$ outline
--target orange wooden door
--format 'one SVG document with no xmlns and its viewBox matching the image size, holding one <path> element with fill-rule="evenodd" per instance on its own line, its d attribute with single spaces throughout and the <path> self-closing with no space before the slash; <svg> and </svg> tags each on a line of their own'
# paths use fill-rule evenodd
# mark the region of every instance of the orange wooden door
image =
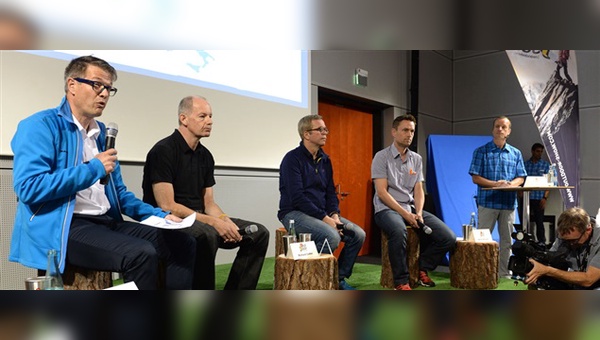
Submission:
<svg viewBox="0 0 600 340">
<path fill-rule="evenodd" d="M 366 231 L 366 239 L 359 255 L 366 255 L 370 253 L 370 245 L 373 190 L 370 171 L 373 154 L 373 120 L 371 114 L 326 103 L 319 103 L 319 113 L 323 118 L 330 132 L 324 150 L 331 157 L 334 174 L 334 180 L 340 203 L 340 208 L 342 216 L 361 226 Z M 334 254 L 338 254 L 342 248 L 340 247 Z"/>
</svg>

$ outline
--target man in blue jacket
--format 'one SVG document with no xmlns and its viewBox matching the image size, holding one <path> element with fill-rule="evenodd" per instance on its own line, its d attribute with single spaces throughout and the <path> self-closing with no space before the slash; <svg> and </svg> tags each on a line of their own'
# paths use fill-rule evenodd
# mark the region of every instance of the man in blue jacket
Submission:
<svg viewBox="0 0 600 340">
<path fill-rule="evenodd" d="M 302 118 L 298 124 L 298 132 L 301 138 L 300 145 L 286 154 L 280 166 L 280 180 L 279 184 L 280 200 L 278 218 L 289 231 L 289 221 L 294 219 L 296 232 L 301 233 L 310 233 L 318 251 L 320 251 L 326 239 L 332 250 L 336 250 L 341 240 L 345 243 L 339 257 L 339 288 L 343 290 L 354 290 L 345 280 L 351 275 L 354 263 L 366 237 L 365 231 L 361 227 L 342 217 L 339 210 L 339 204 L 334 185 L 332 164 L 327 154 L 321 149 L 325 144 L 329 131 L 320 115 L 309 115 Z M 330 252 L 326 246 L 322 252 Z M 338 230 L 337 225 L 343 225 L 342 229 Z"/>
<path fill-rule="evenodd" d="M 72 60 L 66 68 L 64 76 L 66 94 L 58 107 L 41 111 L 21 121 L 11 143 L 14 154 L 14 188 L 18 201 L 9 259 L 29 267 L 46 269 L 48 250 L 55 249 L 59 255 L 59 266 L 62 273 L 67 261 L 74 266 L 122 273 L 125 282 L 134 281 L 139 289 L 156 289 L 158 285 L 158 272 L 159 260 L 165 263 L 166 288 L 179 289 L 191 288 L 195 240 L 181 232 L 158 229 L 123 220 L 123 214 L 140 221 L 153 215 L 175 220 L 179 219 L 136 198 L 124 185 L 115 148 L 106 150 L 105 140 L 106 130 L 105 125 L 95 119 L 101 116 L 109 100 L 117 91 L 113 84 L 117 77 L 116 70 L 104 60 L 91 56 L 84 56 Z M 177 245 L 177 249 L 168 249 L 167 242 Z M 104 186 L 100 180 L 108 175 L 108 183 Z"/>
</svg>

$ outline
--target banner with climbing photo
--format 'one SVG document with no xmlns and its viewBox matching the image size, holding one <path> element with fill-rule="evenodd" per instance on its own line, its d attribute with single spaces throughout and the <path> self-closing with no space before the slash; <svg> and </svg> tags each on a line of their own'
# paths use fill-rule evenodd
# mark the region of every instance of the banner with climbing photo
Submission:
<svg viewBox="0 0 600 340">
<path fill-rule="evenodd" d="M 579 115 L 577 65 L 574 50 L 506 50 L 507 54 L 519 81 L 523 92 L 531 111 L 542 141 L 551 163 L 556 165 L 559 186 L 573 186 L 574 188 L 560 190 L 565 206 L 569 208 L 579 205 L 579 184 L 580 180 L 579 169 Z"/>
</svg>

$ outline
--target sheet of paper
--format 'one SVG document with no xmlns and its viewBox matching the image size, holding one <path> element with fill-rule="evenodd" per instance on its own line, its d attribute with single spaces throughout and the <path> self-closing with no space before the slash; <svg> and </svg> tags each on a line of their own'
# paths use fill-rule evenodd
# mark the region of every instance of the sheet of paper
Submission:
<svg viewBox="0 0 600 340">
<path fill-rule="evenodd" d="M 105 290 L 139 290 L 136 284 L 132 281 L 119 285 L 115 286 L 104 289 Z"/>
<path fill-rule="evenodd" d="M 186 228 L 191 226 L 195 220 L 196 213 L 192 213 L 192 214 L 185 218 L 180 222 L 176 222 L 155 216 L 152 216 L 140 222 L 142 224 L 158 228 L 169 229 L 181 229 Z"/>
</svg>

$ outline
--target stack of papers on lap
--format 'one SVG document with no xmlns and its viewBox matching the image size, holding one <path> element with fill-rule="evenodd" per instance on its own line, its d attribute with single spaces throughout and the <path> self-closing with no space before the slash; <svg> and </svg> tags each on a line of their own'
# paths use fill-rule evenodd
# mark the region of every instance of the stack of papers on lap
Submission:
<svg viewBox="0 0 600 340">
<path fill-rule="evenodd" d="M 142 224 L 158 228 L 167 229 L 181 229 L 189 227 L 195 222 L 196 213 L 193 213 L 187 217 L 180 222 L 176 222 L 155 216 L 152 216 L 140 222 Z"/>
</svg>

